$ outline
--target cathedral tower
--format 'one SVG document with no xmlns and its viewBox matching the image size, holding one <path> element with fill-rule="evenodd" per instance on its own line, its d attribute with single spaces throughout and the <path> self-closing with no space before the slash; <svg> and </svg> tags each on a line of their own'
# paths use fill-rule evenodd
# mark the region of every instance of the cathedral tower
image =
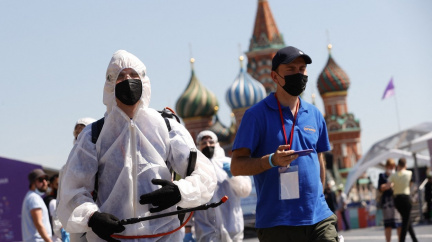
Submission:
<svg viewBox="0 0 432 242">
<path fill-rule="evenodd" d="M 279 32 L 272 14 L 267 0 L 258 0 L 258 5 L 254 27 L 252 38 L 250 40 L 249 50 L 246 54 L 248 58 L 247 71 L 252 77 L 261 82 L 265 89 L 267 94 L 277 89 L 270 75 L 271 71 L 272 59 L 278 50 L 285 47 L 284 41 L 282 36 Z"/>
<path fill-rule="evenodd" d="M 319 76 L 317 86 L 324 103 L 325 111 L 325 118 L 330 142 L 332 146 L 333 164 L 334 169 L 339 169 L 342 175 L 346 175 L 347 169 L 353 166 L 361 157 L 360 132 L 361 130 L 359 120 L 354 118 L 354 114 L 348 112 L 347 97 L 347 91 L 350 85 L 350 81 L 347 75 L 336 63 L 332 57 L 331 52 L 332 45 L 328 45 L 329 55 L 328 62 Z"/>
</svg>

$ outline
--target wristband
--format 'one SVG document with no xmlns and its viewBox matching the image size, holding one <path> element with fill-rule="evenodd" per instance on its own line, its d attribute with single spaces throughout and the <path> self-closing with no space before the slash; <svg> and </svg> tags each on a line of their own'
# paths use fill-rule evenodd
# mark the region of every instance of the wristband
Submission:
<svg viewBox="0 0 432 242">
<path fill-rule="evenodd" d="M 272 157 L 274 153 L 272 153 L 271 155 L 270 153 L 269 159 L 269 163 L 271 167 L 276 167 L 275 164 L 274 166 L 271 160 Z"/>
</svg>

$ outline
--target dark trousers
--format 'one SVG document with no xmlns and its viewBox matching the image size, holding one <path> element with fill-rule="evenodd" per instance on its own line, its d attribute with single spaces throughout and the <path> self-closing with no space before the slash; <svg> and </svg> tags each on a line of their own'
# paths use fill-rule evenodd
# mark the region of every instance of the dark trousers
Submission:
<svg viewBox="0 0 432 242">
<path fill-rule="evenodd" d="M 404 242 L 406 237 L 407 231 L 409 232 L 411 237 L 414 242 L 418 241 L 416 237 L 415 233 L 412 227 L 410 217 L 412 206 L 409 195 L 396 195 L 394 198 L 395 207 L 401 215 L 402 219 L 402 224 L 400 236 L 400 242 Z"/>
<path fill-rule="evenodd" d="M 258 238 L 260 242 L 335 242 L 339 241 L 338 236 L 336 229 L 337 222 L 337 218 L 335 214 L 332 214 L 331 216 L 314 225 L 296 226 L 279 226 L 267 228 L 258 228 L 257 231 Z"/>
<path fill-rule="evenodd" d="M 431 201 L 427 201 L 427 210 L 425 218 L 429 221 L 427 222 L 430 222 L 432 213 L 432 203 Z"/>
<path fill-rule="evenodd" d="M 350 230 L 350 227 L 348 221 L 347 221 L 345 212 L 346 210 L 344 209 L 339 212 L 341 212 L 341 216 L 344 224 L 345 226 L 345 230 Z"/>
</svg>

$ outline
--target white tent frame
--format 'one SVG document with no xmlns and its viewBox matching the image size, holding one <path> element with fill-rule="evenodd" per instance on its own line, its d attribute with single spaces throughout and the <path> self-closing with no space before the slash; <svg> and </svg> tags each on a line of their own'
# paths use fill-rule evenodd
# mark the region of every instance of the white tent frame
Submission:
<svg viewBox="0 0 432 242">
<path fill-rule="evenodd" d="M 362 158 L 351 168 L 346 181 L 344 191 L 347 194 L 360 176 L 369 168 L 384 164 L 387 158 L 399 159 L 403 157 L 408 158 L 414 158 L 414 166 L 416 169 L 419 165 L 424 166 L 432 166 L 431 155 L 432 151 L 427 152 L 428 150 L 428 142 L 432 142 L 432 122 L 426 122 L 395 134 L 374 144 Z M 426 154 L 418 154 L 422 152 Z"/>
</svg>

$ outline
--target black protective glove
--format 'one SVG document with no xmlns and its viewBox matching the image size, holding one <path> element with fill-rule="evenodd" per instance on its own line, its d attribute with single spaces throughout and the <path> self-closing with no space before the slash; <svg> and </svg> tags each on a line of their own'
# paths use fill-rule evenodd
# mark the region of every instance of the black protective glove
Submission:
<svg viewBox="0 0 432 242">
<path fill-rule="evenodd" d="M 101 238 L 107 241 L 112 242 L 120 242 L 120 240 L 116 240 L 110 236 L 115 233 L 119 233 L 125 230 L 125 228 L 123 225 L 119 224 L 119 219 L 113 215 L 108 213 L 101 213 L 96 211 L 90 218 L 88 224 L 89 227 L 91 227 L 93 232 Z"/>
<path fill-rule="evenodd" d="M 181 199 L 181 195 L 177 185 L 170 181 L 161 179 L 152 179 L 152 183 L 156 185 L 160 185 L 163 187 L 147 194 L 141 195 L 140 200 L 140 204 L 151 204 L 158 207 L 149 209 L 150 213 L 159 212 L 172 206 L 178 203 Z"/>
</svg>

